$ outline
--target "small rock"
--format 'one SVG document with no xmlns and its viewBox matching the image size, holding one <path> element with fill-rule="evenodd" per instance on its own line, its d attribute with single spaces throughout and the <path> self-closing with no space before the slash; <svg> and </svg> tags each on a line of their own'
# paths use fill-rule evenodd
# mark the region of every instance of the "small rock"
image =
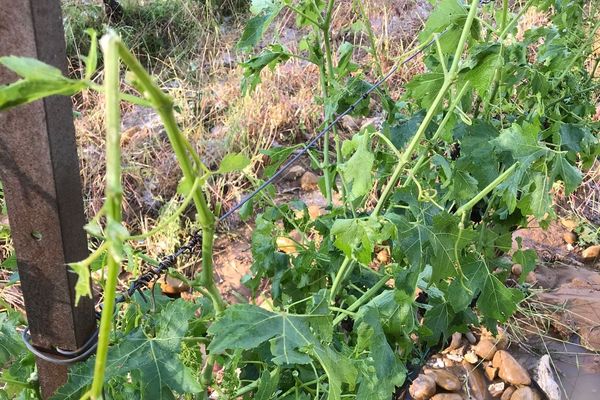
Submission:
<svg viewBox="0 0 600 400">
<path fill-rule="evenodd" d="M 460 381 L 455 375 L 444 369 L 440 369 L 438 370 L 430 370 L 426 371 L 426 374 L 430 374 L 434 379 L 438 386 L 446 390 L 451 391 L 456 391 L 460 390 L 462 386 Z"/>
<path fill-rule="evenodd" d="M 454 362 L 458 362 L 459 363 L 463 361 L 464 357 L 461 355 L 449 353 L 449 354 L 446 355 L 447 359 L 448 359 Z"/>
<path fill-rule="evenodd" d="M 389 254 L 388 250 L 384 248 L 385 249 L 383 249 L 377 253 L 377 259 L 380 263 L 385 264 L 387 264 L 389 261 Z"/>
<path fill-rule="evenodd" d="M 309 171 L 307 171 L 302 175 L 301 180 L 301 187 L 303 190 L 308 192 L 316 190 L 318 186 L 319 177 L 313 173 Z"/>
<path fill-rule="evenodd" d="M 491 381 L 492 381 L 496 378 L 498 370 L 498 369 L 492 366 L 493 365 L 489 365 L 484 367 L 484 371 L 487 378 Z"/>
<path fill-rule="evenodd" d="M 227 52 L 221 57 L 223 66 L 226 68 L 233 68 L 235 67 L 237 63 L 234 55 L 233 57 L 229 52 Z"/>
<path fill-rule="evenodd" d="M 507 349 L 509 344 L 509 340 L 508 336 L 503 328 L 499 327 L 498 328 L 498 333 L 496 336 L 496 342 L 495 342 L 497 350 L 505 350 Z"/>
<path fill-rule="evenodd" d="M 563 240 L 568 244 L 572 244 L 576 243 L 578 238 L 576 234 L 573 232 L 568 232 L 563 235 Z"/>
<path fill-rule="evenodd" d="M 482 400 L 487 399 L 487 384 L 485 378 L 483 374 L 479 368 L 474 368 L 470 365 L 466 364 L 467 365 L 463 364 L 467 372 L 467 379 L 469 387 L 469 391 L 472 400 Z"/>
<path fill-rule="evenodd" d="M 443 360 L 445 368 L 450 368 L 457 364 L 453 360 L 446 358 L 444 358 Z"/>
<path fill-rule="evenodd" d="M 501 326 L 497 326 L 497 332 L 495 335 L 491 332 L 484 328 L 482 331 L 482 337 L 486 337 L 491 339 L 495 343 L 497 350 L 505 350 L 508 346 L 508 337 L 505 331 Z"/>
<path fill-rule="evenodd" d="M 342 127 L 351 132 L 355 132 L 359 130 L 360 128 L 360 121 L 359 121 L 355 118 L 349 115 L 344 115 L 346 116 L 342 117 L 341 122 Z"/>
<path fill-rule="evenodd" d="M 321 207 L 314 205 L 310 205 L 309 207 L 308 205 L 308 210 L 309 216 L 311 220 L 315 220 L 320 216 L 323 214 L 323 210 Z"/>
<path fill-rule="evenodd" d="M 290 168 L 285 176 L 285 179 L 293 181 L 303 176 L 303 175 L 306 171 L 305 168 L 299 165 L 295 165 Z"/>
<path fill-rule="evenodd" d="M 526 386 L 519 388 L 515 390 L 513 394 L 511 395 L 510 400 L 534 400 L 534 395 L 530 387 Z"/>
<path fill-rule="evenodd" d="M 462 335 L 460 332 L 456 332 L 452 334 L 452 338 L 450 343 L 447 349 L 450 350 L 454 350 L 459 348 L 460 346 L 461 348 Z"/>
<path fill-rule="evenodd" d="M 470 344 L 475 344 L 476 342 L 476 338 L 474 334 L 472 332 L 468 331 L 465 335 Z"/>
<path fill-rule="evenodd" d="M 559 386 L 555 379 L 550 363 L 550 357 L 547 353 L 540 358 L 537 366 L 535 379 L 539 386 L 541 388 L 548 398 L 548 400 L 561 400 L 561 391 Z"/>
<path fill-rule="evenodd" d="M 461 400 L 463 399 L 461 395 L 456 393 L 439 393 L 430 398 L 432 399 L 430 400 Z"/>
<path fill-rule="evenodd" d="M 479 360 L 475 353 L 472 351 L 468 351 L 464 356 L 464 360 L 471 364 L 476 364 Z"/>
<path fill-rule="evenodd" d="M 493 359 L 493 367 L 498 368 L 498 374 L 501 379 L 508 383 L 515 385 L 528 385 L 531 383 L 531 379 L 527 370 L 520 365 L 507 351 L 502 350 L 498 350 Z"/>
<path fill-rule="evenodd" d="M 530 271 L 527 275 L 525 281 L 530 284 L 533 285 L 537 283 L 537 278 L 536 274 L 532 271 Z"/>
<path fill-rule="evenodd" d="M 593 262 L 597 260 L 600 256 L 600 245 L 593 245 L 583 250 L 582 255 L 584 261 L 587 262 Z"/>
<path fill-rule="evenodd" d="M 563 226 L 571 231 L 577 228 L 579 224 L 578 225 L 577 221 L 570 219 L 562 218 L 560 221 Z"/>
<path fill-rule="evenodd" d="M 431 398 L 436 392 L 436 385 L 435 381 L 433 377 L 425 374 L 420 374 L 412 383 L 409 388 L 409 392 L 412 397 L 416 400 L 425 400 Z"/>
<path fill-rule="evenodd" d="M 442 358 L 435 358 L 435 360 L 432 365 L 433 368 L 440 369 L 445 367 L 445 365 Z"/>
<path fill-rule="evenodd" d="M 162 293 L 169 296 L 177 296 L 184 292 L 188 292 L 190 288 L 189 285 L 177 278 L 167 275 L 164 280 L 160 283 Z"/>
<path fill-rule="evenodd" d="M 512 386 L 510 386 L 506 388 L 506 389 L 503 393 L 500 399 L 501 400 L 510 400 L 511 397 L 514 392 L 515 392 L 516 388 Z"/>
<path fill-rule="evenodd" d="M 462 346 L 458 348 L 450 351 L 453 354 L 459 355 L 463 357 L 466 351 L 465 346 Z"/>
<path fill-rule="evenodd" d="M 504 391 L 505 389 L 505 383 L 503 382 L 499 382 L 497 383 L 493 383 L 488 386 L 488 390 L 492 397 L 500 397 Z"/>
<path fill-rule="evenodd" d="M 497 350 L 496 345 L 493 341 L 487 338 L 482 338 L 478 344 L 473 347 L 474 352 L 480 357 L 486 360 L 492 360 Z"/>
<path fill-rule="evenodd" d="M 511 269 L 511 270 L 513 274 L 514 275 L 518 277 L 521 275 L 523 270 L 521 265 L 519 264 L 514 264 Z"/>
</svg>

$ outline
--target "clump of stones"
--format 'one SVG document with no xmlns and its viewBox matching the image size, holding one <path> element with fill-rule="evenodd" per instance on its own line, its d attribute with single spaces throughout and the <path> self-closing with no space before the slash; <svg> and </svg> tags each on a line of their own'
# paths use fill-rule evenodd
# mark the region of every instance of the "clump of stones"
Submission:
<svg viewBox="0 0 600 400">
<path fill-rule="evenodd" d="M 496 336 L 484 329 L 477 338 L 471 331 L 465 334 L 454 333 L 449 346 L 441 352 L 433 356 L 408 388 L 411 397 L 416 400 L 483 400 L 495 398 L 502 400 L 560 400 L 560 391 L 552 390 L 554 381 L 552 371 L 545 367 L 548 356 L 541 357 L 539 370 L 544 373 L 538 373 L 533 379 L 528 370 L 521 365 L 507 350 L 508 340 L 503 330 L 499 328 Z"/>
</svg>

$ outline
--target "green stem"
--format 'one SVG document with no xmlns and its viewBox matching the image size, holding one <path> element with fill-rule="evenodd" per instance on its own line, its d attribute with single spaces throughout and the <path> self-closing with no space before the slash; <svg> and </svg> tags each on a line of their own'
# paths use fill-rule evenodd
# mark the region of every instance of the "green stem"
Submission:
<svg viewBox="0 0 600 400">
<path fill-rule="evenodd" d="M 508 16 L 509 2 L 508 0 L 503 0 L 503 4 L 501 22 L 501 31 L 503 31 L 506 29 L 506 25 L 508 20 Z"/>
<path fill-rule="evenodd" d="M 108 224 L 121 224 L 121 203 L 122 197 L 121 174 L 120 129 L 119 72 L 119 60 L 118 47 L 121 40 L 114 32 L 110 32 L 103 38 L 102 45 L 105 56 L 105 88 L 106 122 L 107 137 L 106 142 L 106 207 Z M 113 249 L 121 243 L 112 243 L 119 240 L 108 235 L 107 239 L 109 251 L 107 259 L 107 276 L 104 291 L 104 304 L 100 323 L 93 380 L 90 392 L 91 399 L 101 399 L 106 365 L 116 292 L 118 275 L 120 263 Z"/>
<path fill-rule="evenodd" d="M 75 263 L 81 265 L 85 267 L 88 267 L 102 255 L 108 248 L 108 243 L 109 242 L 105 241 L 85 259 L 82 261 Z"/>
<path fill-rule="evenodd" d="M 569 73 L 574 63 L 578 61 L 588 47 L 590 47 L 596 38 L 595 36 L 597 31 L 600 27 L 600 20 L 598 20 L 593 29 L 589 37 L 578 50 L 574 56 L 570 57 L 570 61 L 561 74 L 558 78 L 558 82 L 562 81 L 566 74 Z"/>
<path fill-rule="evenodd" d="M 324 20 L 321 28 L 323 35 L 326 62 L 325 97 L 325 101 L 329 97 L 331 84 L 335 79 L 335 74 L 333 62 L 333 53 L 331 43 L 330 31 L 333 11 L 335 0 L 329 0 Z M 327 132 L 324 137 L 324 162 L 323 162 L 326 192 L 327 207 L 332 207 L 332 193 L 331 176 L 329 154 L 330 132 Z M 335 125 L 332 129 L 336 142 L 336 153 L 339 163 L 341 154 L 338 139 L 337 127 Z M 326 123 L 331 123 L 333 115 L 325 111 Z"/>
<path fill-rule="evenodd" d="M 349 310 L 338 307 L 331 306 L 330 305 L 329 310 L 334 311 L 336 311 L 344 315 L 354 318 L 356 317 L 356 313 L 349 311 Z"/>
<path fill-rule="evenodd" d="M 292 4 L 290 4 L 292 3 L 284 5 L 287 7 L 297 14 L 299 15 L 317 27 L 321 27 L 320 26 L 319 22 L 314 19 Z"/>
<path fill-rule="evenodd" d="M 378 281 L 375 285 L 370 288 L 358 299 L 347 308 L 347 312 L 354 312 L 367 302 L 378 293 L 380 289 L 384 287 L 386 283 L 390 278 L 390 277 L 386 275 Z M 342 314 L 337 317 L 333 320 L 333 325 L 336 326 L 342 321 L 346 318 L 346 315 Z"/>
<path fill-rule="evenodd" d="M 207 357 L 205 366 L 200 377 L 200 383 L 203 389 L 204 389 L 208 388 L 212 381 L 212 376 L 214 364 L 216 360 L 216 358 L 213 354 L 209 354 Z"/>
<path fill-rule="evenodd" d="M 547 105 L 546 108 L 549 108 L 567 99 L 573 98 L 574 97 L 594 90 L 600 87 L 600 83 L 593 85 L 585 89 L 583 89 L 574 93 L 563 96 Z"/>
<path fill-rule="evenodd" d="M 437 95 L 413 138 L 404 152 L 382 193 L 374 209 L 372 215 L 377 216 L 381 211 L 388 197 L 392 190 L 396 185 L 404 167 L 411 159 L 414 151 L 418 145 L 442 102 L 448 90 L 458 75 L 458 68 L 462 53 L 474 19 L 477 11 L 478 0 L 472 0 L 470 8 L 453 60 L 452 64 Z"/>
<path fill-rule="evenodd" d="M 341 282 L 346 274 L 347 270 L 350 269 L 354 262 L 351 258 L 345 257 L 337 272 L 331 287 L 330 300 L 331 304 L 335 302 L 335 298 L 339 289 Z"/>
<path fill-rule="evenodd" d="M 461 101 L 468 88 L 470 88 L 470 81 L 463 85 L 463 86 L 459 92 L 454 98 L 450 104 L 444 117 L 438 126 L 437 130 L 429 141 L 428 146 L 422 152 L 414 166 L 411 169 L 409 175 L 415 176 L 425 161 L 427 156 L 427 152 L 431 149 L 433 143 L 435 143 L 441 135 L 446 125 L 449 121 L 455 109 Z M 405 183 L 405 185 L 411 181 L 407 180 Z"/>
<path fill-rule="evenodd" d="M 499 89 L 502 75 L 503 59 L 503 53 L 504 45 L 500 39 L 499 63 L 502 65 L 496 66 L 492 82 L 492 89 L 489 96 L 487 101 L 484 105 L 483 112 L 484 115 L 488 115 L 489 109 Z M 509 5 L 507 0 L 503 0 L 503 5 L 501 17 L 501 21 L 500 28 L 501 32 L 507 32 L 508 10 Z M 479 110 L 482 99 L 481 94 L 474 108 L 474 119 L 479 115 Z"/>
<path fill-rule="evenodd" d="M 436 48 L 440 62 L 444 75 L 448 75 L 448 71 L 446 62 L 444 54 L 442 50 L 440 41 L 439 40 L 439 34 L 438 36 L 436 33 L 434 41 L 435 39 Z"/>
<path fill-rule="evenodd" d="M 437 111 L 436 110 L 445 96 L 446 92 L 451 84 L 451 80 L 445 79 L 443 84 L 431 107 L 429 109 L 424 119 L 413 138 L 399 160 L 391 176 L 383 190 L 381 195 L 371 215 L 377 216 L 381 212 L 382 208 L 391 192 L 396 185 L 405 166 L 410 160 L 415 149 L 419 143 Z"/>
<path fill-rule="evenodd" d="M 370 46 L 370 52 L 374 62 L 376 69 L 377 74 L 380 76 L 384 75 L 378 53 L 377 45 L 375 37 L 369 17 L 361 0 L 356 0 L 355 3 L 367 32 L 368 37 Z"/>
<path fill-rule="evenodd" d="M 120 100 L 128 102 L 132 104 L 139 105 L 145 107 L 152 107 L 152 103 L 145 99 L 132 95 L 125 93 L 119 92 L 119 98 Z M 105 91 L 104 87 L 95 83 L 91 81 L 86 81 L 88 87 L 100 93 L 104 93 Z"/>
<path fill-rule="evenodd" d="M 332 192 L 330 175 L 329 148 L 330 137 L 328 131 L 323 138 L 323 162 L 321 166 L 323 170 L 325 183 L 325 194 L 328 207 L 332 204 Z M 319 65 L 320 78 L 323 101 L 325 103 L 329 96 L 328 83 L 328 75 L 323 65 Z M 323 112 L 325 123 L 329 122 L 329 117 L 325 108 Z"/>
<path fill-rule="evenodd" d="M 501 183 L 517 168 L 518 162 L 510 167 L 489 184 L 480 192 L 472 199 L 456 210 L 455 215 L 461 216 L 471 209 L 481 200 Z"/>
<path fill-rule="evenodd" d="M 381 133 L 382 132 L 377 131 L 372 134 L 372 136 L 376 136 L 385 143 L 398 159 L 400 159 L 402 155 L 398 149 L 396 147 L 391 141 L 391 140 Z"/>
<path fill-rule="evenodd" d="M 133 54 L 121 43 L 119 43 L 119 53 L 124 62 L 135 75 L 156 109 L 164 125 L 167 134 L 185 179 L 189 182 L 193 182 L 197 174 L 193 167 L 186 150 L 189 150 L 179 129 L 175 117 L 172 99 L 160 89 Z M 202 243 L 202 281 L 212 300 L 216 313 L 220 314 L 225 308 L 225 303 L 214 282 L 212 257 L 214 237 L 215 219 L 209 208 L 201 187 L 192 193 L 202 231 L 203 238 Z M 198 168 L 206 170 L 206 166 L 202 164 Z"/>
<path fill-rule="evenodd" d="M 527 11 L 533 4 L 535 0 L 528 0 L 511 21 L 507 24 L 505 26 L 502 30 L 498 37 L 499 42 L 500 41 L 504 40 L 510 31 L 518 21 Z"/>
</svg>

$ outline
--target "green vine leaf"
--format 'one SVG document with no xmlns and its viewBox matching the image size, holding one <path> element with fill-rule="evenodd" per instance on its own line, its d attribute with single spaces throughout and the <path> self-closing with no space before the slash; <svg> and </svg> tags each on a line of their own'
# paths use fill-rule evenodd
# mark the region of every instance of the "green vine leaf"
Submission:
<svg viewBox="0 0 600 400">
<path fill-rule="evenodd" d="M 19 334 L 17 333 L 16 326 L 8 319 L 8 315 L 3 312 L 0 316 L 0 367 L 5 367 L 6 364 L 21 353 L 25 351 L 25 348 Z"/>
<path fill-rule="evenodd" d="M 437 72 L 431 72 L 418 75 L 405 85 L 406 93 L 406 97 L 415 99 L 422 108 L 425 109 L 429 108 L 433 103 L 443 84 L 444 80 L 444 74 Z"/>
<path fill-rule="evenodd" d="M 334 239 L 334 243 L 336 247 L 343 251 L 346 256 L 355 259 L 362 264 L 367 265 L 371 262 L 375 245 L 396 236 L 396 227 L 391 223 L 385 219 L 365 218 L 367 219 L 337 219 L 332 226 L 330 233 Z"/>
<path fill-rule="evenodd" d="M 536 124 L 524 123 L 523 126 L 514 123 L 510 128 L 503 130 L 499 136 L 491 142 L 499 152 L 508 152 L 515 160 L 521 161 L 521 168 L 527 168 L 535 161 L 549 153 L 548 148 L 539 141 L 540 128 Z"/>
<path fill-rule="evenodd" d="M 270 400 L 277 389 L 280 379 L 280 370 L 276 369 L 273 374 L 267 370 L 263 371 L 260 378 L 256 394 L 254 395 L 253 399 L 258 400 Z"/>
<path fill-rule="evenodd" d="M 237 45 L 238 48 L 244 51 L 247 51 L 258 45 L 265 32 L 273 21 L 283 8 L 283 6 L 279 1 L 260 0 L 256 0 L 252 2 L 253 11 L 258 14 L 248 21 L 240 39 Z"/>
<path fill-rule="evenodd" d="M 366 349 L 369 355 L 364 359 L 365 367 L 362 368 L 359 383 L 357 398 L 365 398 L 380 400 L 389 400 L 396 388 L 402 385 L 406 377 L 406 369 L 402 361 L 390 346 L 384 331 L 384 324 L 391 334 L 399 336 L 409 333 L 414 327 L 412 317 L 412 299 L 405 298 L 408 301 L 397 302 L 394 290 L 386 290 L 361 308 L 356 320 L 358 328 L 358 340 L 357 347 L 363 354 Z"/>
<path fill-rule="evenodd" d="M 198 393 L 201 389 L 194 372 L 180 360 L 179 355 L 181 348 L 181 342 L 188 329 L 188 321 L 194 316 L 197 306 L 191 303 L 180 300 L 169 302 L 156 317 L 155 322 L 156 335 L 152 336 L 147 335 L 142 329 L 138 329 L 110 349 L 106 365 L 106 382 L 115 377 L 122 377 L 134 372 L 139 374 L 141 398 L 156 399 L 173 399 L 172 392 L 183 393 Z M 56 400 L 79 399 L 81 395 L 92 382 L 95 356 L 86 362 L 74 366 L 70 369 L 68 382 L 56 392 L 52 399 Z"/>
<path fill-rule="evenodd" d="M 498 165 L 498 159 L 494 151 L 494 144 L 492 141 L 500 134 L 494 126 L 487 122 L 479 120 L 475 120 L 472 125 L 467 125 L 463 123 L 458 124 L 454 132 L 454 138 L 460 140 L 461 155 L 456 162 L 456 168 L 467 172 L 477 180 L 479 191 L 499 176 Z"/>
<path fill-rule="evenodd" d="M 497 321 L 506 322 L 511 315 L 516 311 L 517 305 L 524 297 L 518 289 L 508 288 L 493 274 L 486 269 L 487 274 L 481 290 L 481 293 L 476 304 L 478 308 L 486 318 L 492 318 Z"/>
<path fill-rule="evenodd" d="M 237 172 L 241 171 L 249 165 L 251 161 L 248 157 L 241 153 L 231 153 L 233 154 L 228 154 L 223 158 L 217 171 L 217 173 L 225 174 L 231 172 Z"/>
<path fill-rule="evenodd" d="M 442 32 L 448 30 L 444 36 L 444 40 L 440 41 L 442 50 L 445 54 L 455 51 L 457 46 L 462 29 L 461 21 L 465 19 L 467 15 L 467 9 L 456 0 L 442 0 L 437 2 L 436 6 L 427 21 L 423 30 L 419 36 L 421 42 L 429 41 L 432 34 Z"/>
<path fill-rule="evenodd" d="M 469 228 L 466 228 L 460 233 L 459 225 L 460 221 L 459 217 L 443 212 L 433 217 L 433 225 L 428 230 L 428 238 L 433 250 L 433 256 L 429 263 L 433 266 L 431 281 L 435 282 L 452 275 L 455 270 L 455 262 L 460 262 L 456 258 L 456 253 L 462 251 L 467 245 L 472 240 L 476 237 L 476 232 Z"/>
<path fill-rule="evenodd" d="M 580 170 L 571 164 L 566 158 L 563 154 L 555 154 L 552 170 L 552 179 L 560 178 L 563 182 L 565 187 L 565 195 L 571 194 L 581 183 L 583 179 L 583 175 Z"/>
<path fill-rule="evenodd" d="M 75 302 L 77 305 L 81 297 L 87 297 L 92 298 L 90 274 L 90 270 L 89 265 L 79 262 L 67 264 L 72 269 L 73 273 L 77 274 L 77 281 L 75 287 Z"/>
<path fill-rule="evenodd" d="M 368 132 L 364 132 L 356 135 L 350 140 L 344 142 L 342 146 L 342 153 L 344 157 L 351 156 L 348 160 L 338 166 L 340 173 L 350 188 L 348 195 L 349 200 L 353 201 L 367 194 L 372 189 L 372 170 L 375 158 L 370 148 L 370 138 Z"/>
<path fill-rule="evenodd" d="M 272 362 L 278 365 L 293 364 L 309 364 L 313 358 L 319 362 L 328 376 L 330 389 L 329 388 L 328 400 L 341 400 L 341 387 L 342 383 L 353 385 L 356 379 L 357 371 L 349 360 L 328 346 L 320 342 L 311 331 L 311 324 L 328 317 L 324 315 L 296 315 L 283 312 L 272 312 L 250 304 L 238 304 L 228 308 L 221 317 L 208 329 L 208 333 L 214 337 L 207 349 L 216 354 L 235 349 L 248 350 L 256 348 L 268 340 L 271 344 Z"/>
<path fill-rule="evenodd" d="M 255 89 L 257 85 L 261 83 L 261 78 L 260 76 L 263 69 L 267 67 L 273 70 L 277 64 L 287 61 L 292 55 L 282 46 L 278 44 L 273 44 L 265 49 L 261 54 L 241 63 L 244 70 L 244 75 L 241 86 L 243 95 L 247 94 Z"/>
<path fill-rule="evenodd" d="M 487 44 L 474 49 L 470 61 L 467 65 L 465 70 L 461 72 L 461 78 L 462 80 L 471 82 L 472 86 L 479 92 L 480 96 L 486 96 L 490 89 L 491 84 L 497 69 L 500 65 L 501 60 L 500 55 L 500 44 L 496 43 L 491 44 Z"/>
<path fill-rule="evenodd" d="M 22 79 L 9 85 L 0 85 L 0 110 L 6 109 L 16 106 L 29 103 L 52 95 L 64 95 L 69 96 L 78 92 L 87 87 L 86 81 L 74 80 L 64 77 L 59 69 L 32 58 L 22 57 L 8 56 L 6 57 L 0 57 L 0 63 L 24 79 Z"/>
</svg>

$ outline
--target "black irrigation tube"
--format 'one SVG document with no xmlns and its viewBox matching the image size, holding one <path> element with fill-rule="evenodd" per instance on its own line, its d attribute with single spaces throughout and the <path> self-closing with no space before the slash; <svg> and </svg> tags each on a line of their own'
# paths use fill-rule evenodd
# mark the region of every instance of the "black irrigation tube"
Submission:
<svg viewBox="0 0 600 400">
<path fill-rule="evenodd" d="M 351 106 L 339 115 L 313 138 L 305 144 L 303 148 L 286 161 L 275 174 L 262 183 L 259 187 L 246 196 L 238 203 L 218 218 L 216 222 L 220 223 L 232 215 L 268 186 L 276 181 L 295 163 L 306 153 L 345 116 L 354 111 L 358 105 L 392 76 L 396 73 L 399 68 L 413 60 L 427 49 L 449 30 L 445 30 L 413 54 L 400 63 L 393 66 L 387 74 L 381 78 L 361 95 Z M 143 290 L 150 282 L 155 281 L 168 269 L 176 263 L 178 257 L 185 253 L 191 253 L 202 241 L 201 231 L 195 231 L 187 243 L 179 248 L 173 253 L 163 258 L 159 263 L 157 267 L 149 270 L 133 281 L 125 292 L 116 298 L 115 304 L 124 302 L 138 291 L 145 300 Z M 48 362 L 60 365 L 69 365 L 75 362 L 83 360 L 95 352 L 97 345 L 98 331 L 97 329 L 81 348 L 71 351 L 55 348 L 56 354 L 49 353 L 44 350 L 38 349 L 31 344 L 29 328 L 27 326 L 22 333 L 22 338 L 27 348 L 36 356 Z M 98 304 L 98 318 L 102 310 L 102 304 Z"/>
</svg>

